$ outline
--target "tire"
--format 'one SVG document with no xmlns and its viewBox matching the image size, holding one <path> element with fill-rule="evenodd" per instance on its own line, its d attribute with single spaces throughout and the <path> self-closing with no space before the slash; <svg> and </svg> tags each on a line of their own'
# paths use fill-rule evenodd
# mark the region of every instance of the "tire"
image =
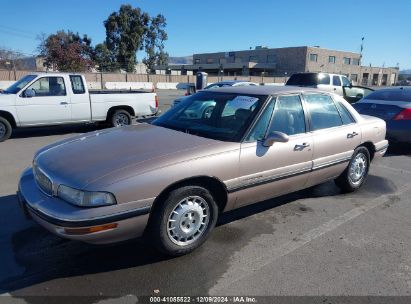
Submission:
<svg viewBox="0 0 411 304">
<path fill-rule="evenodd" d="M 213 197 L 207 189 L 197 186 L 186 186 L 172 191 L 168 196 L 153 212 L 149 225 L 149 234 L 150 240 L 157 249 L 167 255 L 174 256 L 179 256 L 187 254 L 191 252 L 203 244 L 216 224 L 218 213 L 218 207 Z"/>
<path fill-rule="evenodd" d="M 0 117 L 0 142 L 2 142 L 10 138 L 10 137 L 12 133 L 12 127 L 9 121 L 6 119 L 2 117 Z"/>
<path fill-rule="evenodd" d="M 370 155 L 369 150 L 365 147 L 361 146 L 356 148 L 350 161 L 348 166 L 340 176 L 335 180 L 335 184 L 344 192 L 353 192 L 357 190 L 362 186 L 366 179 L 368 175 L 370 164 Z"/>
<path fill-rule="evenodd" d="M 110 122 L 112 127 L 120 127 L 128 125 L 130 125 L 132 121 L 130 113 L 125 110 L 117 110 L 111 115 L 110 120 Z"/>
</svg>

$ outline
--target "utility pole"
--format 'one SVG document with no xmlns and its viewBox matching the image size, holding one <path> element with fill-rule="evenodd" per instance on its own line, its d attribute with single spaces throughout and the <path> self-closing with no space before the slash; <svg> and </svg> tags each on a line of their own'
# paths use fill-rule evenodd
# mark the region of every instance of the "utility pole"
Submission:
<svg viewBox="0 0 411 304">
<path fill-rule="evenodd" d="M 366 37 L 362 37 L 361 41 L 360 54 L 359 67 L 360 65 L 359 74 L 360 74 L 358 80 L 359 82 L 361 78 L 361 84 L 363 83 L 362 74 L 362 58 L 363 54 L 364 38 Z"/>
</svg>

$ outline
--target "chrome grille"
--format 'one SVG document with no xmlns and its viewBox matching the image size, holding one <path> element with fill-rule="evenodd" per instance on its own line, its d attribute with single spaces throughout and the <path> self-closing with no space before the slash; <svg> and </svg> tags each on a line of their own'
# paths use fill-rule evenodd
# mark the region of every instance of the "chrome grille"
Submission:
<svg viewBox="0 0 411 304">
<path fill-rule="evenodd" d="M 34 165 L 33 168 L 35 179 L 38 186 L 42 191 L 49 195 L 52 195 L 52 183 L 50 179 L 36 166 L 38 165 Z"/>
</svg>

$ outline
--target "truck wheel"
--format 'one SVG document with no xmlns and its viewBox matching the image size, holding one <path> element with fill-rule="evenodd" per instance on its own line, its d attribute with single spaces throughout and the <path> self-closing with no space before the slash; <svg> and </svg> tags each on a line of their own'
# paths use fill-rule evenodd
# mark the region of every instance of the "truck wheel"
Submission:
<svg viewBox="0 0 411 304">
<path fill-rule="evenodd" d="M 12 131 L 12 127 L 8 120 L 2 117 L 0 117 L 0 142 L 2 142 L 10 138 Z"/>
<path fill-rule="evenodd" d="M 168 196 L 154 212 L 149 228 L 149 235 L 156 248 L 167 255 L 178 256 L 186 254 L 196 249 L 205 241 L 216 224 L 218 213 L 218 207 L 213 197 L 207 189 L 197 186 L 186 186 L 172 191 Z"/>
<path fill-rule="evenodd" d="M 112 114 L 111 119 L 111 125 L 114 127 L 120 127 L 128 125 L 130 125 L 132 121 L 131 116 L 127 111 L 123 110 L 117 110 Z"/>
<path fill-rule="evenodd" d="M 351 192 L 355 191 L 360 188 L 366 179 L 369 170 L 370 162 L 370 153 L 366 147 L 360 146 L 355 150 L 347 168 L 345 170 L 336 180 L 335 178 L 335 184 L 344 192 Z"/>
</svg>

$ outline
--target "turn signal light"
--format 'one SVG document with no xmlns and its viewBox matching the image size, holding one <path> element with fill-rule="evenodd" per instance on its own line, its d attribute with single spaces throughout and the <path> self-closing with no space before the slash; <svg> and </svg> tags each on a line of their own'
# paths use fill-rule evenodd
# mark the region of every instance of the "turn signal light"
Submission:
<svg viewBox="0 0 411 304">
<path fill-rule="evenodd" d="M 411 120 L 411 108 L 406 108 L 408 109 L 405 109 L 398 114 L 394 117 L 394 120 Z"/>
<path fill-rule="evenodd" d="M 64 228 L 64 232 L 67 234 L 74 235 L 81 235 L 94 233 L 104 231 L 113 229 L 117 228 L 118 224 L 119 223 L 109 223 L 111 224 L 106 224 L 97 226 L 77 228 Z"/>
<path fill-rule="evenodd" d="M 155 107 L 158 108 L 159 106 L 158 96 L 156 94 L 155 99 Z"/>
</svg>

